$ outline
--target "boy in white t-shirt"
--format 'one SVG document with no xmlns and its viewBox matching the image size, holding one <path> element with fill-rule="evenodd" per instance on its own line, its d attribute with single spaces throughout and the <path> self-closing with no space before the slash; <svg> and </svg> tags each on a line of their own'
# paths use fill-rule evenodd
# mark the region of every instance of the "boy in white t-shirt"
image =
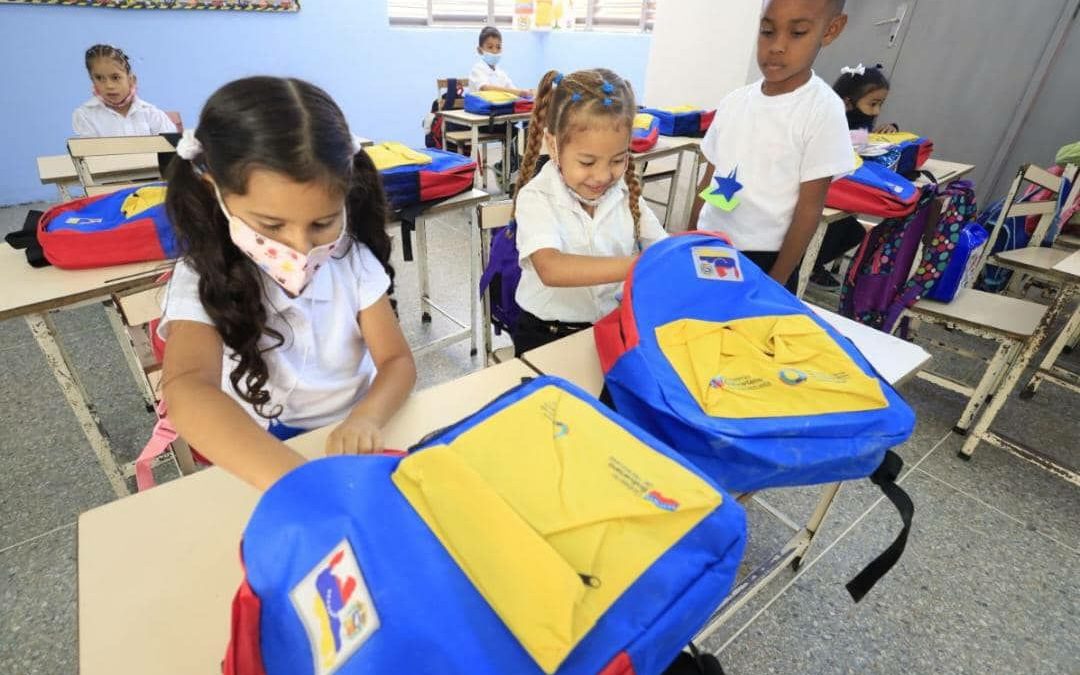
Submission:
<svg viewBox="0 0 1080 675">
<path fill-rule="evenodd" d="M 820 49 L 834 41 L 845 27 L 844 0 L 766 0 L 760 24 L 757 57 L 764 78 L 731 93 L 722 100 L 701 148 L 709 164 L 690 218 L 690 228 L 724 232 L 743 253 L 776 280 L 795 292 L 800 262 L 820 220 L 828 188 L 834 178 L 854 171 L 855 162 L 843 103 L 828 84 L 815 75 L 811 67 Z"/>
<path fill-rule="evenodd" d="M 484 91 L 504 91 L 520 96 L 532 96 L 532 90 L 520 89 L 516 88 L 509 75 L 498 66 L 502 55 L 502 39 L 501 32 L 492 25 L 481 29 L 477 50 L 480 57 L 470 72 L 469 81 L 470 89 L 475 92 Z"/>
</svg>

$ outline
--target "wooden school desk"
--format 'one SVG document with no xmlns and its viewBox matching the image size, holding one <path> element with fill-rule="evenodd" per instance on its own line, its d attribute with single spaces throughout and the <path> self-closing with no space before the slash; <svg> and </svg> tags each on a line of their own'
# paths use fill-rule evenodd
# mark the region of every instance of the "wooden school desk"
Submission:
<svg viewBox="0 0 1080 675">
<path fill-rule="evenodd" d="M 471 113 L 458 109 L 456 110 L 443 110 L 436 113 L 443 118 L 444 124 L 449 123 L 467 126 L 471 135 L 470 144 L 470 156 L 477 166 L 474 181 L 474 187 L 479 189 L 483 182 L 482 170 L 480 156 L 479 130 L 489 125 L 505 124 L 505 138 L 503 142 L 503 169 L 501 181 L 501 188 L 505 191 L 509 190 L 508 178 L 510 174 L 511 156 L 510 150 L 513 142 L 513 125 L 520 121 L 528 121 L 532 112 L 514 113 L 491 116 Z"/>
<path fill-rule="evenodd" d="M 742 495 L 739 500 L 751 499 L 791 529 L 794 533 L 782 548 L 751 572 L 734 587 L 728 597 L 695 639 L 700 641 L 715 632 L 753 597 L 788 567 L 797 569 L 825 518 L 841 483 L 822 485 L 822 495 L 805 525 L 801 526 L 758 495 Z M 930 355 L 922 348 L 822 309 L 809 306 L 822 318 L 853 342 L 884 379 L 895 385 L 911 377 L 929 361 Z M 524 354 L 522 359 L 542 374 L 559 376 L 576 384 L 595 396 L 599 395 L 603 385 L 603 376 L 590 329 Z"/>
<path fill-rule="evenodd" d="M 799 271 L 799 276 L 797 296 L 802 298 L 808 285 L 829 224 L 845 218 L 860 215 L 826 207 L 815 233 L 809 243 Z M 941 185 L 961 178 L 969 173 L 974 169 L 974 165 L 951 162 L 935 159 L 929 159 L 922 169 L 932 173 Z M 926 184 L 926 180 L 921 178 L 916 184 L 920 185 Z"/>
<path fill-rule="evenodd" d="M 229 636 L 231 600 L 242 579 L 238 551 L 242 532 L 259 496 L 256 491 L 222 470 L 212 468 L 81 514 L 78 525 L 79 672 L 84 675 L 218 674 Z M 383 431 L 388 447 L 406 449 L 427 434 L 472 413 L 535 372 L 516 359 L 414 394 Z M 307 457 L 322 457 L 329 428 L 296 437 L 289 444 Z"/>
<path fill-rule="evenodd" d="M 1033 362 L 1042 346 L 1055 336 L 1053 329 L 1056 321 L 1080 292 L 1080 251 L 1075 251 L 1048 270 L 1035 267 L 1011 263 L 1008 258 L 994 256 L 991 262 L 1047 280 L 1059 287 L 1052 304 L 1043 316 L 1035 332 L 1024 344 L 1019 354 L 1008 368 L 1001 384 L 966 439 L 959 455 L 964 458 L 971 458 L 979 442 L 985 441 L 1045 468 L 1055 473 L 1076 485 L 1080 485 L 1080 474 L 1072 467 L 1064 466 L 1018 439 L 1013 439 L 994 432 L 990 428 L 1029 365 Z M 1056 368 L 1054 364 L 1070 340 L 1080 327 L 1080 308 L 1077 308 L 1056 335 L 1049 350 L 1020 398 L 1031 398 L 1043 380 L 1049 380 L 1076 393 L 1080 393 L 1080 383 L 1075 375 L 1064 369 Z M 1019 249 L 1036 253 L 1052 252 L 1053 249 Z M 1070 419 L 1070 411 L 1064 410 L 1062 420 Z"/>
<path fill-rule="evenodd" d="M 84 387 L 72 365 L 66 350 L 59 339 L 50 313 L 94 302 L 103 302 L 115 332 L 122 323 L 111 319 L 119 313 L 109 298 L 113 294 L 143 286 L 172 267 L 172 262 L 161 261 L 87 270 L 64 270 L 53 267 L 34 269 L 26 261 L 24 253 L 0 243 L 0 286 L 8 290 L 0 296 L 0 321 L 21 316 L 27 322 L 67 402 L 74 414 L 102 469 L 117 495 L 128 495 L 123 473 L 117 465 L 108 440 L 92 407 L 88 402 Z M 116 333 L 127 360 L 133 358 L 127 335 Z M 136 363 L 132 366 L 141 372 L 142 366 Z"/>
<path fill-rule="evenodd" d="M 93 175 L 111 182 L 124 183 L 155 179 L 160 177 L 158 166 L 158 158 L 156 154 L 134 154 L 96 157 L 88 160 L 88 165 Z M 61 201 L 68 201 L 73 198 L 69 189 L 80 186 L 80 179 L 71 157 L 67 155 L 37 157 L 38 176 L 42 184 L 53 184 L 57 187 Z"/>
</svg>

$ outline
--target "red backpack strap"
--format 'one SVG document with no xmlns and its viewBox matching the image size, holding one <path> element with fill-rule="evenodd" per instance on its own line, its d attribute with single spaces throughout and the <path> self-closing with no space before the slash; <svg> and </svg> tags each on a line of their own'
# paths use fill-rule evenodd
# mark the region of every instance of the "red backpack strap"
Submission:
<svg viewBox="0 0 1080 675">
<path fill-rule="evenodd" d="M 266 675 L 261 653 L 261 633 L 260 629 L 261 601 L 247 581 L 245 568 L 245 578 L 234 597 L 232 606 L 230 638 L 222 665 L 222 675 Z M 241 564 L 243 568 L 242 548 L 241 550 Z"/>
</svg>

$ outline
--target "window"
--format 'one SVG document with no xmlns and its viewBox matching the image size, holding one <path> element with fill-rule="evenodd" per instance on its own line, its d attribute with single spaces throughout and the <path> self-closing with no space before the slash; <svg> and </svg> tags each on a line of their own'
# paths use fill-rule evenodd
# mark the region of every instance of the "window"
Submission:
<svg viewBox="0 0 1080 675">
<path fill-rule="evenodd" d="M 389 18 L 392 25 L 450 27 L 492 25 L 507 27 L 512 25 L 517 0 L 388 0 Z M 658 0 L 574 0 L 575 25 L 578 30 L 640 32 L 650 32 L 653 27 Z"/>
</svg>

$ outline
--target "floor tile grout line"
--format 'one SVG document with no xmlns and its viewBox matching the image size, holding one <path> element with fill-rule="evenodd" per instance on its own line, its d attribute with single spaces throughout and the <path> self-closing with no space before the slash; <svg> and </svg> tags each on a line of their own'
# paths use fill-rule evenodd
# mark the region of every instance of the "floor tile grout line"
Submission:
<svg viewBox="0 0 1080 675">
<path fill-rule="evenodd" d="M 72 522 L 61 525 L 43 533 L 34 536 L 19 542 L 10 545 L 0 549 L 0 555 L 8 551 L 23 545 L 28 544 L 56 533 L 62 530 L 75 526 L 77 521 L 72 521 Z"/>
<path fill-rule="evenodd" d="M 998 508 L 978 497 L 951 483 L 919 467 L 918 471 L 922 474 L 948 487 L 961 495 L 978 503 L 988 509 L 1022 526 L 1026 529 L 1032 525 L 1021 519 Z M 1080 554 L 1080 549 L 1069 545 L 1051 536 L 1040 530 L 1036 529 L 1033 531 L 1052 542 L 1075 554 Z"/>
<path fill-rule="evenodd" d="M 820 561 L 856 527 L 880 504 L 887 499 L 883 496 L 876 499 L 873 504 L 853 521 L 846 529 L 817 556 L 809 561 L 762 607 L 719 648 L 716 653 L 720 654 L 729 646 L 792 587 L 800 578 Z M 901 477 L 896 482 L 901 482 L 914 471 L 942 445 L 947 441 L 952 434 L 951 430 L 945 434 L 932 448 Z"/>
</svg>

